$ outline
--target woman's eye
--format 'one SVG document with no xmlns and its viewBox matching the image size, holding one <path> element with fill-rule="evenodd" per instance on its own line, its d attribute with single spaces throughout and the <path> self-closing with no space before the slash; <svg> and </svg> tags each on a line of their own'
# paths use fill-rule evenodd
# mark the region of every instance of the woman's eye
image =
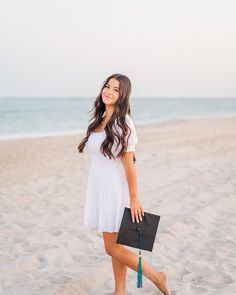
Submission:
<svg viewBox="0 0 236 295">
<path fill-rule="evenodd" d="M 109 85 L 105 85 L 104 89 L 105 88 L 109 88 Z M 117 89 L 114 90 L 117 92 L 119 92 L 119 90 Z"/>
</svg>

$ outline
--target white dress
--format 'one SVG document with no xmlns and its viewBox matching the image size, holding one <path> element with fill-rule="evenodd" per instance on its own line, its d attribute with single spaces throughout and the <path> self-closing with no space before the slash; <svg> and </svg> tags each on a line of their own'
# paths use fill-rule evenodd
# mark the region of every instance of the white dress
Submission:
<svg viewBox="0 0 236 295">
<path fill-rule="evenodd" d="M 102 143 L 106 137 L 105 130 L 98 132 L 92 132 L 85 146 L 85 150 L 83 151 L 90 153 L 91 163 L 88 180 L 84 213 L 84 223 L 85 227 L 97 229 L 100 232 L 118 232 L 120 227 L 121 221 L 125 207 L 130 207 L 129 199 L 129 192 L 128 185 L 124 169 L 120 159 L 116 157 L 116 159 L 105 157 L 99 150 Z M 138 139 L 132 118 L 127 113 L 126 117 L 126 121 L 131 130 L 131 134 L 128 143 L 127 151 L 135 151 L 135 146 L 138 142 Z M 120 150 L 119 147 L 115 153 L 114 151 L 116 147 L 114 143 L 112 150 L 113 155 L 117 155 Z"/>
</svg>

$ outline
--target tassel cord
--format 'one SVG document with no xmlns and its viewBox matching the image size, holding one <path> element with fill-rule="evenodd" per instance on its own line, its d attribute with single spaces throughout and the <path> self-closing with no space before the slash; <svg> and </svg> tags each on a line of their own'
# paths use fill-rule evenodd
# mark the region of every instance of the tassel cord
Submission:
<svg viewBox="0 0 236 295">
<path fill-rule="evenodd" d="M 140 228 L 138 229 L 139 233 L 139 259 L 138 265 L 137 280 L 137 288 L 142 288 L 142 264 L 141 249 L 141 230 Z"/>
</svg>

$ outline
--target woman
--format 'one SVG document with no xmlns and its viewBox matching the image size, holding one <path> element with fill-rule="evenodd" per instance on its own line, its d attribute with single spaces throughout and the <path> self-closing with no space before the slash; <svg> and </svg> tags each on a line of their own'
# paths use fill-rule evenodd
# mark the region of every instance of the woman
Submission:
<svg viewBox="0 0 236 295">
<path fill-rule="evenodd" d="M 85 226 L 96 228 L 102 234 L 106 253 L 111 256 L 115 282 L 115 291 L 114 295 L 122 295 L 126 294 L 126 278 L 127 266 L 137 272 L 138 268 L 138 255 L 131 251 L 121 244 L 116 243 L 119 229 L 125 206 L 130 207 L 132 220 L 137 222 L 142 221 L 142 216 L 144 216 L 144 210 L 138 195 L 136 171 L 135 166 L 135 146 L 138 142 L 137 135 L 131 115 L 130 104 L 129 99 L 131 91 L 131 83 L 128 77 L 120 74 L 113 74 L 106 79 L 103 84 L 101 90 L 94 103 L 92 122 L 88 127 L 86 135 L 77 148 L 81 154 L 85 147 L 91 156 L 92 163 L 89 175 L 85 207 L 84 222 Z M 150 279 L 165 295 L 170 295 L 167 283 L 167 275 L 163 272 L 158 272 L 143 259 L 142 267 L 143 275 Z"/>
</svg>

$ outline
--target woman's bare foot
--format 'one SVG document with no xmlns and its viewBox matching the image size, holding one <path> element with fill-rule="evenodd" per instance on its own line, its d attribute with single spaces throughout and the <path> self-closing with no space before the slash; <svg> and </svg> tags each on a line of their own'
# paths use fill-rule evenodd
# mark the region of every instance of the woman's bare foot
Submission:
<svg viewBox="0 0 236 295">
<path fill-rule="evenodd" d="M 164 272 L 157 272 L 156 282 L 154 282 L 155 284 L 160 290 L 164 295 L 171 295 L 168 285 L 168 283 L 167 274 Z"/>
<path fill-rule="evenodd" d="M 123 289 L 117 290 L 116 289 L 112 295 L 126 295 L 126 290 L 122 288 Z"/>
</svg>

